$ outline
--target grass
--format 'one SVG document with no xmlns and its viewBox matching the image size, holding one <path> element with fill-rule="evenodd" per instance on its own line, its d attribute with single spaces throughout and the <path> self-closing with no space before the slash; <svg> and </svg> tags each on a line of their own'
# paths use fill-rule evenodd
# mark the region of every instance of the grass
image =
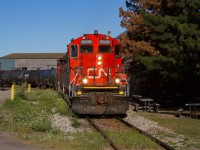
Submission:
<svg viewBox="0 0 200 150">
<path fill-rule="evenodd" d="M 90 132 L 84 131 L 85 132 L 69 133 L 67 136 L 60 132 L 54 133 L 56 132 L 50 132 L 43 134 L 39 134 L 34 136 L 32 135 L 27 138 L 32 145 L 36 145 L 45 148 L 43 149 L 48 148 L 59 150 L 67 150 L 65 149 L 74 150 L 101 150 L 109 146 L 102 138 L 98 133 L 94 132 Z"/>
<path fill-rule="evenodd" d="M 14 132 L 20 138 L 33 145 L 39 146 L 45 149 L 47 148 L 63 150 L 67 149 L 74 150 L 89 150 L 98 149 L 96 150 L 108 149 L 110 148 L 103 138 L 95 131 L 91 130 L 72 133 L 63 133 L 60 131 L 55 131 L 51 126 L 51 121 L 50 119 L 51 115 L 58 113 L 62 115 L 71 116 L 72 126 L 76 128 L 82 127 L 82 123 L 75 116 L 68 107 L 66 103 L 59 94 L 55 91 L 49 89 L 45 90 L 40 90 L 38 89 L 28 93 L 22 88 L 24 87 L 19 87 L 19 93 L 16 94 L 14 101 L 6 100 L 0 108 L 0 130 L 9 131 Z M 162 126 L 166 127 L 181 134 L 185 135 L 186 138 L 196 141 L 196 144 L 192 143 L 188 143 L 187 147 L 191 147 L 200 148 L 200 120 L 192 119 L 180 119 L 173 117 L 169 117 L 157 114 L 139 113 L 141 115 L 157 122 Z M 131 130 L 126 130 L 116 131 L 112 130 L 106 132 L 109 137 L 113 139 L 121 149 L 160 149 L 155 143 L 148 139 L 138 133 Z"/>
<path fill-rule="evenodd" d="M 0 130 L 14 132 L 20 139 L 24 140 L 32 145 L 34 145 L 46 148 L 59 149 L 69 149 L 74 150 L 78 149 L 83 150 L 103 149 L 102 147 L 106 146 L 105 142 L 98 133 L 94 132 L 89 132 L 85 131 L 81 132 L 65 134 L 59 131 L 55 131 L 51 126 L 51 121 L 50 119 L 51 115 L 58 113 L 67 116 L 71 116 L 72 125 L 73 127 L 77 128 L 81 126 L 81 124 L 77 118 L 73 117 L 74 115 L 68 107 L 66 103 L 58 93 L 49 89 L 43 90 L 38 89 L 33 91 L 27 94 L 23 88 L 27 86 L 23 86 L 19 87 L 16 87 L 17 91 L 16 92 L 15 99 L 12 101 L 9 99 L 6 100 L 0 108 Z"/>
<path fill-rule="evenodd" d="M 108 145 L 101 136 L 101 135 L 96 132 L 89 132 L 85 131 L 87 132 L 80 132 L 73 134 L 74 140 L 72 140 L 76 143 L 73 143 L 75 149 L 86 150 L 100 150 L 106 147 L 110 147 Z"/>
<path fill-rule="evenodd" d="M 78 119 L 74 118 L 71 119 L 72 123 L 72 125 L 75 129 L 76 128 L 80 127 L 80 123 Z"/>
<path fill-rule="evenodd" d="M 185 136 L 186 140 L 188 140 L 193 141 L 188 143 L 187 147 L 191 147 L 200 148 L 200 120 L 198 119 L 186 118 L 182 119 L 174 117 L 167 115 L 157 114 L 141 113 L 139 114 L 151 120 L 153 120 L 157 122 L 162 126 L 172 130 L 179 134 L 181 134 Z"/>
<path fill-rule="evenodd" d="M 157 144 L 148 138 L 147 138 L 136 131 L 130 130 L 124 130 L 120 132 L 118 131 L 106 131 L 106 133 L 112 140 L 120 146 L 120 149 L 157 149 L 160 147 Z"/>
<path fill-rule="evenodd" d="M 58 113 L 66 115 L 69 115 L 69 113 L 67 105 L 65 102 L 57 92 L 49 90 L 37 90 L 39 91 L 24 94 L 23 98 L 21 97 L 16 96 L 16 97 L 13 101 L 7 100 L 4 102 L 2 107 L 0 108 L 1 114 L 5 114 L 0 119 L 0 128 L 2 128 L 6 129 L 10 131 L 14 131 L 18 130 L 18 126 L 22 128 L 26 128 L 32 131 L 41 132 L 47 131 L 51 130 L 51 123 L 50 116 L 54 113 Z"/>
</svg>

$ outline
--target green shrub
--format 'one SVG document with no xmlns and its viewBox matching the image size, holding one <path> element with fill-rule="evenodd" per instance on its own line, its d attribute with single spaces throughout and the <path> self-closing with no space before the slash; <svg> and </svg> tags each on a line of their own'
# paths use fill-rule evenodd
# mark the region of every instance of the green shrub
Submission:
<svg viewBox="0 0 200 150">
<path fill-rule="evenodd" d="M 14 84 L 15 90 L 15 96 L 18 97 L 25 98 L 25 92 L 27 89 L 27 83 L 21 83 L 23 84 L 19 85 Z"/>
<path fill-rule="evenodd" d="M 72 114 L 71 110 L 69 108 L 68 104 L 61 98 L 57 98 L 55 104 L 55 106 L 56 112 L 60 114 L 61 115 L 71 116 Z"/>
<path fill-rule="evenodd" d="M 78 119 L 74 118 L 71 119 L 72 125 L 75 129 L 76 128 L 80 127 L 80 123 Z"/>
<path fill-rule="evenodd" d="M 41 115 L 34 118 L 32 120 L 30 123 L 30 126 L 32 130 L 40 132 L 50 131 L 51 129 L 51 122 L 48 115 L 46 114 L 41 114 Z"/>
</svg>

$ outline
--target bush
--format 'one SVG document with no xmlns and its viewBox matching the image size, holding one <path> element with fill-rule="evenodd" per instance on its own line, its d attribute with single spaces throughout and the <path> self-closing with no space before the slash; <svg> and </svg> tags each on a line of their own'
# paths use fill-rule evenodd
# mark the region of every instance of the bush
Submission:
<svg viewBox="0 0 200 150">
<path fill-rule="evenodd" d="M 17 97 L 25 98 L 25 92 L 27 88 L 27 83 L 21 83 L 23 84 L 19 85 L 14 84 L 16 94 L 15 92 L 15 95 Z"/>
<path fill-rule="evenodd" d="M 69 107 L 65 101 L 61 98 L 57 98 L 55 104 L 55 106 L 56 112 L 60 114 L 61 115 L 71 116 L 72 114 L 71 109 L 70 111 Z"/>
<path fill-rule="evenodd" d="M 32 120 L 29 125 L 30 125 L 30 126 L 32 130 L 41 132 L 50 131 L 51 129 L 51 122 L 49 118 L 49 115 L 45 113 L 41 113 L 40 115 L 32 119 Z"/>
<path fill-rule="evenodd" d="M 80 127 L 80 123 L 79 120 L 75 119 L 77 118 L 73 118 L 71 119 L 72 123 L 72 125 L 75 129 L 76 128 Z"/>
</svg>

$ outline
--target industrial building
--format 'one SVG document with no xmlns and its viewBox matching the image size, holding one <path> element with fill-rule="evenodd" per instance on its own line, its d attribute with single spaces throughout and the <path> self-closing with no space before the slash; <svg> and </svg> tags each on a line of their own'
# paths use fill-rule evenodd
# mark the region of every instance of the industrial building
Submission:
<svg viewBox="0 0 200 150">
<path fill-rule="evenodd" d="M 57 59 L 64 57 L 65 53 L 14 53 L 1 57 L 0 58 L 0 70 L 23 70 L 21 69 L 30 70 L 38 70 L 49 69 L 53 67 L 56 68 L 57 64 Z"/>
</svg>

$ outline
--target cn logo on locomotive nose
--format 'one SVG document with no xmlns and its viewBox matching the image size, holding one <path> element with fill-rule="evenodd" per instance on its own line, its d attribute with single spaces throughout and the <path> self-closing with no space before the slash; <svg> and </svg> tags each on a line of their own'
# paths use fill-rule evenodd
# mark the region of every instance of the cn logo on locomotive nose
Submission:
<svg viewBox="0 0 200 150">
<path fill-rule="evenodd" d="M 96 72 L 97 68 L 88 68 L 87 71 L 88 78 L 94 78 L 94 73 Z M 98 74 L 95 75 L 95 79 L 96 77 L 97 79 L 102 77 L 102 74 L 106 76 L 107 78 L 108 75 L 103 68 L 101 68 L 98 70 Z M 112 75 L 110 73 L 109 71 L 109 75 Z"/>
</svg>

